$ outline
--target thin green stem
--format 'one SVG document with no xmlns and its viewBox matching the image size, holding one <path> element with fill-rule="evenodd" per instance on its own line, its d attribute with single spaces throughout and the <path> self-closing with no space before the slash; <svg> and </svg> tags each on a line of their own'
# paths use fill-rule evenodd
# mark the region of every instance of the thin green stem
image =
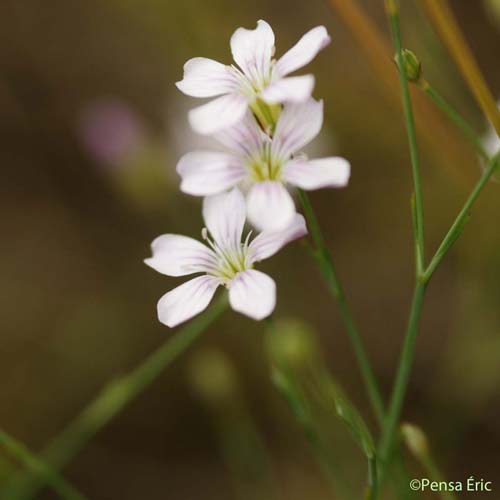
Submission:
<svg viewBox="0 0 500 500">
<path fill-rule="evenodd" d="M 489 156 L 484 147 L 482 139 L 471 126 L 449 102 L 433 87 L 425 80 L 423 80 L 418 83 L 418 87 L 434 102 L 463 133 L 475 148 L 480 157 L 485 160 L 489 160 Z"/>
<path fill-rule="evenodd" d="M 282 354 L 272 347 L 272 342 L 268 342 L 268 352 L 271 365 L 271 377 L 273 384 L 287 402 L 290 409 L 301 428 L 314 456 L 324 476 L 328 481 L 335 498 L 340 494 L 342 498 L 348 499 L 352 498 L 348 487 L 340 473 L 340 468 L 336 462 L 334 456 L 329 451 L 321 434 L 319 426 L 311 407 L 311 401 L 304 386 L 304 373 L 298 374 L 292 367 L 289 360 L 285 359 Z M 279 332 L 271 316 L 266 321 L 272 338 L 278 338 Z M 307 362 L 318 363 L 316 359 L 311 359 Z"/>
<path fill-rule="evenodd" d="M 454 60 L 470 90 L 473 94 L 484 113 L 488 118 L 500 137 L 500 112 L 489 88 L 470 48 L 461 30 L 450 6 L 448 0 L 421 0 L 431 21 L 432 21 L 440 36 Z"/>
<path fill-rule="evenodd" d="M 414 189 L 415 202 L 416 246 L 416 273 L 418 277 L 424 270 L 425 255 L 424 222 L 423 197 L 420 172 L 419 156 L 416 135 L 416 130 L 409 89 L 409 84 L 406 73 L 403 69 L 404 65 L 400 25 L 399 20 L 399 9 L 396 0 L 386 0 L 386 9 L 388 14 L 392 37 L 393 42 L 396 54 L 396 60 L 399 69 L 398 73 L 402 96 L 403 108 L 408 138 L 412 170 Z"/>
<path fill-rule="evenodd" d="M 419 329 L 419 325 L 426 285 L 422 282 L 418 281 L 415 287 L 412 302 L 409 321 L 400 360 L 386 421 L 379 448 L 379 456 L 381 464 L 381 477 L 383 478 L 385 470 L 388 465 L 388 460 L 395 442 L 398 430 L 398 425 L 407 388 L 414 357 L 415 344 Z"/>
<path fill-rule="evenodd" d="M 460 235 L 469 215 L 470 210 L 485 186 L 497 168 L 500 161 L 500 155 L 498 155 L 491 160 L 462 208 L 429 264 L 423 276 L 424 282 L 428 282 L 439 265 L 453 244 Z"/>
<path fill-rule="evenodd" d="M 179 331 L 145 359 L 138 367 L 129 374 L 113 381 L 105 387 L 101 393 L 67 426 L 43 452 L 44 459 L 53 467 L 57 469 L 63 468 L 85 445 L 90 439 L 125 408 L 132 401 L 137 397 L 210 326 L 227 308 L 227 297 L 225 295 L 206 312 Z M 13 485 L 16 492 L 16 500 L 27 498 L 32 498 L 45 482 L 45 478 L 37 476 Z"/>
<path fill-rule="evenodd" d="M 399 70 L 399 79 L 410 152 L 414 189 L 414 200 L 412 200 L 412 218 L 414 226 L 415 250 L 416 283 L 412 301 L 409 322 L 389 407 L 379 447 L 380 471 L 380 477 L 382 481 L 387 469 L 391 452 L 396 441 L 398 425 L 407 388 L 414 356 L 415 344 L 419 329 L 419 325 L 425 291 L 425 285 L 421 279 L 425 266 L 425 252 L 423 200 L 418 150 L 415 125 L 412 108 L 408 80 L 404 66 L 399 15 L 399 6 L 397 0 L 386 0 L 386 10 L 388 17 Z"/>
<path fill-rule="evenodd" d="M 367 500 L 375 500 L 378 495 L 378 484 L 377 461 L 375 455 L 374 457 L 368 460 L 368 484 L 369 482 L 368 489 Z"/>
<path fill-rule="evenodd" d="M 431 480 L 439 483 L 440 482 L 446 481 L 446 480 L 430 453 L 421 458 L 421 462 L 428 476 Z M 457 496 L 452 492 L 444 490 L 440 492 L 439 496 L 444 500 L 458 500 Z"/>
<path fill-rule="evenodd" d="M 310 231 L 316 247 L 316 261 L 321 272 L 326 282 L 330 292 L 337 302 L 342 320 L 352 345 L 370 401 L 373 411 L 381 427 L 384 421 L 384 404 L 376 378 L 370 362 L 364 347 L 355 322 L 350 309 L 347 303 L 343 289 L 314 211 L 307 195 L 304 191 L 299 190 L 299 196 Z"/>
<path fill-rule="evenodd" d="M 63 499 L 68 500 L 86 500 L 85 496 L 79 492 L 70 484 L 55 470 L 34 454 L 20 442 L 5 432 L 0 429 L 0 446 L 4 447 L 7 451 L 28 469 L 32 473 L 43 478 L 46 483 L 51 486 L 56 493 Z M 4 496 L 0 494 L 1 499 Z"/>
</svg>

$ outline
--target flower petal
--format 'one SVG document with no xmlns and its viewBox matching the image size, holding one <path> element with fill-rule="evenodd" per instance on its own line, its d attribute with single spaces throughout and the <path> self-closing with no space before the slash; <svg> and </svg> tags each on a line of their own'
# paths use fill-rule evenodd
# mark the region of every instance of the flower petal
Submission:
<svg viewBox="0 0 500 500">
<path fill-rule="evenodd" d="M 215 256 L 211 249 L 194 239 L 189 237 L 173 234 L 166 234 L 158 237 L 154 240 L 151 246 L 153 256 L 144 260 L 146 264 L 161 273 L 170 276 L 180 276 L 192 274 L 198 272 L 205 272 L 213 268 L 215 264 Z"/>
<path fill-rule="evenodd" d="M 262 320 L 272 313 L 276 304 L 276 285 L 273 279 L 261 272 L 256 270 L 251 269 L 238 273 L 229 285 L 229 299 L 231 307 L 236 311 L 257 320 Z"/>
<path fill-rule="evenodd" d="M 307 234 L 306 224 L 304 218 L 301 214 L 296 214 L 291 224 L 281 231 L 265 231 L 259 234 L 249 245 L 250 258 L 252 263 L 265 259 L 275 254 L 283 247 L 290 242 Z"/>
<path fill-rule="evenodd" d="M 250 30 L 243 28 L 238 28 L 232 36 L 230 41 L 231 49 L 234 60 L 246 75 L 255 81 L 262 82 L 263 79 L 267 79 L 270 75 L 271 59 L 274 53 L 274 47 L 275 39 L 273 31 L 269 24 L 262 20 L 258 20 L 256 29 Z"/>
<path fill-rule="evenodd" d="M 219 279 L 209 276 L 199 276 L 175 288 L 163 296 L 157 304 L 158 318 L 160 322 L 170 327 L 173 327 L 189 319 L 203 311 L 207 307 L 220 283 Z"/>
<path fill-rule="evenodd" d="M 238 79 L 236 71 L 232 68 L 211 59 L 201 57 L 197 57 L 189 60 L 185 63 L 183 80 L 176 83 L 177 88 L 187 95 L 195 97 L 211 97 L 232 92 L 238 87 Z"/>
<path fill-rule="evenodd" d="M 268 103 L 273 104 L 287 102 L 303 102 L 310 97 L 315 83 L 313 75 L 304 75 L 304 76 L 281 78 L 270 84 L 261 94 L 262 99 Z"/>
<path fill-rule="evenodd" d="M 282 183 L 275 181 L 263 181 L 253 185 L 247 197 L 247 212 L 249 221 L 260 230 L 276 231 L 284 229 L 292 222 L 295 212 L 295 206 L 292 198 Z"/>
<path fill-rule="evenodd" d="M 241 120 L 247 110 L 248 104 L 246 97 L 238 93 L 234 92 L 215 99 L 190 111 L 188 115 L 189 121 L 194 131 L 206 135 L 214 133 L 229 127 Z"/>
<path fill-rule="evenodd" d="M 272 147 L 273 154 L 280 158 L 287 159 L 315 138 L 321 129 L 323 121 L 323 102 L 315 100 L 311 98 L 303 103 L 297 104 L 290 104 L 285 106 L 279 118 L 274 136 Z"/>
<path fill-rule="evenodd" d="M 331 39 L 324 26 L 319 26 L 312 29 L 301 37 L 299 41 L 279 59 L 276 65 L 277 72 L 281 75 L 286 75 L 306 65 L 314 59 L 318 52 L 328 45 Z"/>
<path fill-rule="evenodd" d="M 288 163 L 284 167 L 284 177 L 286 181 L 296 186 L 306 190 L 313 190 L 328 187 L 343 187 L 347 185 L 350 175 L 350 164 L 346 159 L 339 157 L 329 157 L 325 158 L 312 160 L 294 160 Z"/>
<path fill-rule="evenodd" d="M 245 177 L 246 173 L 245 168 L 237 157 L 225 153 L 204 151 L 198 151 L 189 153 L 183 156 L 177 164 L 177 171 L 181 177 L 181 191 L 196 196 L 206 196 L 216 194 L 224 191 L 232 187 Z"/>
<path fill-rule="evenodd" d="M 205 198 L 203 202 L 203 217 L 207 228 L 219 246 L 223 249 L 233 249 L 240 248 L 242 233 L 245 221 L 245 201 L 239 189 L 235 188 L 229 192 L 216 195 Z"/>
<path fill-rule="evenodd" d="M 231 151 L 241 156 L 252 156 L 261 150 L 265 139 L 264 134 L 252 113 L 247 112 L 243 119 L 233 126 L 216 133 L 213 137 L 220 143 Z"/>
</svg>

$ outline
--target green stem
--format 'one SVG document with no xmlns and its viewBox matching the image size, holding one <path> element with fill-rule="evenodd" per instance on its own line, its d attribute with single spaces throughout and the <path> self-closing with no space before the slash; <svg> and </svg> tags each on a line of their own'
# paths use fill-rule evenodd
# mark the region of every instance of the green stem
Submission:
<svg viewBox="0 0 500 500">
<path fill-rule="evenodd" d="M 44 451 L 43 456 L 45 460 L 57 469 L 63 468 L 85 445 L 90 439 L 137 397 L 220 316 L 227 307 L 227 298 L 225 294 L 221 299 L 202 315 L 190 323 L 168 340 L 149 356 L 131 373 L 116 380 L 107 385 L 96 399 L 87 406 L 55 439 Z M 45 482 L 43 477 L 34 477 L 13 486 L 21 489 L 16 491 L 16 500 L 24 498 L 32 498 Z"/>
<path fill-rule="evenodd" d="M 424 274 L 423 278 L 425 282 L 429 281 L 436 269 L 455 241 L 461 233 L 464 225 L 469 215 L 469 212 L 484 187 L 498 166 L 500 159 L 499 154 L 490 161 L 488 166 L 480 178 L 472 192 L 468 198 L 436 252 L 428 266 Z"/>
<path fill-rule="evenodd" d="M 368 460 L 368 477 L 369 487 L 367 496 L 367 500 L 375 500 L 378 495 L 378 482 L 377 463 L 375 455 L 374 457 Z"/>
<path fill-rule="evenodd" d="M 399 19 L 399 9 L 396 0 L 386 0 L 386 9 L 388 14 L 393 42 L 396 54 L 396 59 L 399 70 L 398 73 L 402 96 L 403 108 L 408 138 L 412 171 L 414 188 L 415 204 L 416 259 L 416 273 L 418 277 L 424 271 L 425 254 L 423 197 L 421 181 L 418 149 L 416 135 L 416 130 L 409 89 L 409 84 L 404 66 L 404 61 L 402 51 L 401 33 Z"/>
<path fill-rule="evenodd" d="M 438 33 L 457 65 L 464 79 L 479 105 L 493 126 L 500 138 L 500 112 L 489 88 L 484 78 L 464 35 L 461 30 L 450 6 L 448 0 L 421 0 L 430 19 L 437 29 Z"/>
<path fill-rule="evenodd" d="M 278 392 L 283 396 L 296 420 L 301 427 L 313 455 L 324 476 L 328 481 L 335 498 L 339 495 L 344 499 L 352 498 L 347 485 L 341 473 L 339 465 L 335 462 L 335 457 L 330 453 L 320 432 L 320 426 L 312 411 L 310 393 L 304 385 L 305 375 L 303 371 L 307 372 L 309 363 L 313 363 L 315 368 L 322 362 L 315 358 L 307 359 L 306 366 L 301 366 L 300 371 L 297 371 L 297 366 L 292 366 L 289 360 L 284 357 L 282 352 L 273 347 L 272 339 L 282 339 L 272 317 L 266 320 L 270 334 L 267 347 L 271 368 L 271 379 Z"/>
<path fill-rule="evenodd" d="M 21 443 L 5 432 L 0 429 L 0 446 L 2 446 L 20 462 L 24 465 L 35 475 L 42 477 L 47 484 L 51 486 L 56 493 L 63 499 L 68 500 L 84 500 L 87 498 L 79 492 L 70 484 L 56 471 L 39 458 L 32 453 Z"/>
<path fill-rule="evenodd" d="M 445 482 L 446 480 L 430 453 L 423 457 L 421 459 L 422 464 L 428 476 L 432 481 L 438 482 Z M 441 492 L 439 496 L 444 500 L 458 500 L 457 496 L 453 493 L 445 490 Z"/>
<path fill-rule="evenodd" d="M 415 344 L 418 333 L 419 325 L 426 285 L 420 281 L 415 286 L 411 308 L 410 317 L 394 386 L 386 421 L 379 448 L 379 456 L 381 464 L 381 478 L 383 478 L 386 469 L 388 465 L 388 460 L 395 442 L 398 429 L 398 425 L 411 371 L 414 356 Z"/>
<path fill-rule="evenodd" d="M 310 231 L 316 247 L 316 261 L 331 293 L 338 305 L 341 317 L 353 348 L 370 401 L 375 415 L 381 427 L 384 421 L 384 404 L 378 384 L 351 312 L 346 300 L 345 295 L 320 227 L 318 221 L 307 194 L 303 191 L 299 189 L 299 196 Z"/>
<path fill-rule="evenodd" d="M 386 0 L 386 11 L 388 15 L 392 38 L 396 54 L 405 120 L 409 145 L 414 188 L 413 215 L 415 246 L 416 283 L 411 306 L 410 317 L 399 365 L 379 448 L 380 470 L 380 478 L 383 478 L 387 468 L 392 449 L 395 443 L 399 421 L 411 371 L 423 302 L 425 291 L 425 284 L 421 279 L 425 266 L 425 254 L 423 201 L 418 150 L 415 125 L 412 108 L 408 80 L 404 66 L 399 15 L 399 6 L 397 0 Z"/>
<path fill-rule="evenodd" d="M 444 97 L 426 81 L 423 80 L 417 84 L 421 90 L 450 118 L 463 133 L 475 148 L 478 154 L 485 160 L 489 160 L 489 156 L 485 149 L 481 138 L 470 125 Z"/>
</svg>

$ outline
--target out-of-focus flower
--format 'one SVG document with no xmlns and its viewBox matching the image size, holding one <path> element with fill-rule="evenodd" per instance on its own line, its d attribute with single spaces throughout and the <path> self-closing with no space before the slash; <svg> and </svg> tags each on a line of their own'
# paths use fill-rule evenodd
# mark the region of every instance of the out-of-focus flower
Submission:
<svg viewBox="0 0 500 500">
<path fill-rule="evenodd" d="M 489 123 L 488 129 L 482 137 L 482 141 L 484 149 L 490 158 L 492 158 L 496 155 L 500 153 L 500 139 L 495 129 Z M 496 167 L 494 175 L 491 176 L 491 180 L 497 184 L 500 180 L 498 176 L 499 169 Z M 482 161 L 481 164 L 483 170 L 487 168 L 487 161 Z M 500 110 L 500 101 L 498 101 L 498 106 Z"/>
<path fill-rule="evenodd" d="M 165 234 L 155 239 L 152 244 L 152 257 L 145 260 L 146 264 L 161 273 L 170 276 L 181 276 L 199 273 L 204 273 L 181 285 L 164 295 L 158 303 L 158 316 L 160 321 L 170 327 L 174 327 L 201 312 L 207 307 L 219 285 L 229 288 L 229 301 L 233 309 L 254 319 L 260 320 L 270 315 L 274 309 L 276 301 L 276 286 L 274 280 L 267 275 L 252 268 L 254 264 L 273 255 L 286 244 L 306 234 L 307 230 L 302 215 L 297 215 L 290 225 L 282 231 L 261 233 L 250 242 L 250 232 L 242 242 L 242 237 L 245 220 L 245 201 L 240 191 L 236 188 L 229 192 L 205 198 L 203 204 L 203 216 L 206 226 L 201 233 L 207 245 L 188 237 L 174 234 Z"/>
<path fill-rule="evenodd" d="M 194 97 L 204 98 L 220 96 L 206 104 L 192 110 L 189 114 L 189 121 L 196 131 L 203 134 L 210 134 L 233 125 L 243 118 L 248 107 L 257 106 L 259 99 L 269 104 L 275 104 L 289 102 L 302 102 L 311 96 L 314 85 L 314 75 L 286 77 L 291 73 L 311 62 L 318 52 L 331 41 L 325 26 L 318 26 L 308 32 L 287 52 L 277 61 L 273 60 L 275 37 L 273 31 L 267 22 L 259 20 L 255 30 L 239 28 L 233 34 L 230 42 L 233 58 L 238 67 L 226 65 L 205 57 L 197 57 L 189 60 L 184 67 L 184 78 L 175 85 L 184 93 Z"/>
<path fill-rule="evenodd" d="M 161 137 L 157 136 L 140 114 L 136 113 L 128 104 L 116 97 L 97 99 L 85 105 L 79 115 L 77 130 L 81 144 L 110 182 L 120 196 L 140 210 L 154 210 L 165 205 L 165 192 L 178 187 L 173 170 L 166 170 L 169 175 L 165 175 L 165 156 L 170 157 L 170 153 Z"/>
<path fill-rule="evenodd" d="M 145 127 L 135 113 L 124 103 L 115 99 L 97 101 L 86 106 L 81 114 L 79 124 L 79 133 L 83 144 L 92 156 L 102 164 L 113 167 L 120 166 L 132 155 L 142 148 L 145 142 Z"/>
<path fill-rule="evenodd" d="M 500 150 L 500 140 L 497 133 L 494 128 L 490 125 L 487 132 L 483 135 L 483 145 L 486 151 L 490 157 L 492 157 L 497 154 Z M 500 110 L 500 101 L 498 101 L 498 106 Z"/>
<path fill-rule="evenodd" d="M 209 403 L 218 405 L 229 399 L 233 398 L 238 391 L 238 386 L 237 375 L 233 366 L 230 360 L 222 351 L 211 348 L 205 348 L 194 355 L 191 360 L 190 364 L 189 377 L 193 388 L 198 395 Z"/>
<path fill-rule="evenodd" d="M 316 340 L 315 334 L 310 325 L 300 320 L 293 318 L 285 318 L 274 321 L 273 330 L 274 334 L 267 337 L 268 348 L 271 355 L 271 359 L 290 367 L 294 369 L 301 369 L 309 367 L 313 365 L 318 368 L 322 362 L 319 347 Z"/>
<path fill-rule="evenodd" d="M 408 423 L 403 423 L 401 427 L 401 432 L 404 440 L 411 453 L 418 459 L 424 459 L 429 453 L 429 447 L 427 439 L 425 434 L 422 429 L 415 425 Z"/>
<path fill-rule="evenodd" d="M 340 157 L 330 157 L 310 160 L 304 155 L 294 156 L 319 133 L 323 120 L 323 103 L 310 98 L 304 103 L 286 105 L 281 113 L 272 139 L 262 131 L 252 114 L 248 112 L 243 120 L 234 126 L 218 133 L 215 137 L 225 148 L 226 152 L 198 151 L 189 153 L 182 157 L 177 166 L 177 170 L 181 177 L 181 191 L 201 197 L 219 193 L 240 183 L 250 186 L 247 197 L 248 220 L 259 229 L 268 230 L 280 230 L 290 224 L 295 215 L 295 207 L 292 197 L 285 187 L 286 183 L 307 190 L 313 190 L 326 187 L 341 187 L 347 184 L 350 173 L 350 166 L 347 160 Z"/>
<path fill-rule="evenodd" d="M 483 0 L 483 4 L 486 11 L 487 16 L 497 28 L 500 28 L 500 0 Z"/>
</svg>

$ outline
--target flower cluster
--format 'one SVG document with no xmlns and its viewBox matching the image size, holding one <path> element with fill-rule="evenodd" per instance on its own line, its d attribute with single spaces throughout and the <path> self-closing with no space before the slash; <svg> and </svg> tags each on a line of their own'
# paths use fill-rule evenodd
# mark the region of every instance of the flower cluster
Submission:
<svg viewBox="0 0 500 500">
<path fill-rule="evenodd" d="M 287 52 L 277 60 L 273 59 L 275 37 L 270 25 L 261 19 L 254 30 L 238 28 L 231 38 L 230 45 L 235 65 L 227 65 L 202 57 L 192 58 L 184 65 L 184 77 L 176 86 L 184 93 L 194 97 L 215 99 L 189 112 L 189 122 L 196 132 L 212 136 L 219 146 L 216 150 L 190 152 L 181 158 L 177 166 L 182 192 L 203 197 L 203 216 L 206 227 L 201 231 L 205 244 L 184 236 L 169 234 L 158 237 L 152 244 L 153 256 L 144 262 L 162 274 L 177 276 L 203 273 L 164 295 L 157 304 L 160 322 L 173 327 L 206 309 L 219 284 L 228 288 L 230 305 L 235 310 L 258 320 L 272 314 L 276 300 L 276 285 L 269 276 L 252 268 L 255 263 L 272 255 L 289 242 L 307 234 L 304 218 L 296 212 L 294 200 L 288 189 L 295 187 L 306 190 L 346 186 L 350 173 L 349 162 L 339 157 L 308 159 L 301 149 L 319 134 L 323 121 L 323 103 L 311 98 L 315 78 L 311 75 L 288 76 L 310 62 L 331 40 L 323 25 L 310 30 Z M 242 238 L 246 219 L 261 233 L 251 240 L 251 232 Z"/>
</svg>

